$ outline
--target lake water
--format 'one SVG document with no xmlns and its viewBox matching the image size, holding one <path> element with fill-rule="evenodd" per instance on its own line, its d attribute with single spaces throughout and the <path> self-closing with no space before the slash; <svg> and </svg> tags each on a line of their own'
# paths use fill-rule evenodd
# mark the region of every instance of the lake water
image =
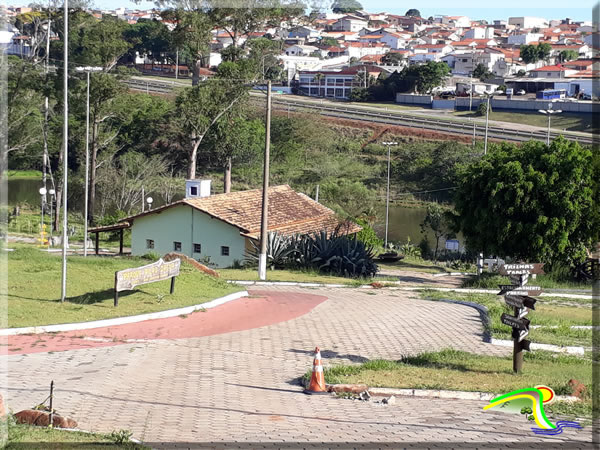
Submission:
<svg viewBox="0 0 600 450">
<path fill-rule="evenodd" d="M 426 214 L 426 209 L 421 207 L 412 208 L 394 205 L 390 205 L 388 240 L 391 242 L 405 242 L 408 236 L 414 244 L 418 244 L 424 235 L 421 232 L 420 225 Z M 25 179 L 13 178 L 8 180 L 8 201 L 9 205 L 27 203 L 33 206 L 40 205 L 40 196 L 38 191 L 41 186 L 41 181 L 36 179 Z M 385 208 L 382 204 L 377 210 L 378 217 L 375 229 L 378 235 L 383 239 L 385 232 Z M 69 200 L 71 207 L 83 208 L 83 199 L 81 194 L 70 195 Z M 150 193 L 154 199 L 153 207 L 162 206 L 164 202 L 160 196 L 154 193 Z M 430 242 L 434 242 L 433 234 L 428 233 Z"/>
</svg>

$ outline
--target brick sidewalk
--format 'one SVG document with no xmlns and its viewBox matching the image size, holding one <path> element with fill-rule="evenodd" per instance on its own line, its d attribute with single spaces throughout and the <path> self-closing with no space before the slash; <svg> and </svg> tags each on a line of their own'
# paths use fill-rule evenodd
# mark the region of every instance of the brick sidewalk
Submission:
<svg viewBox="0 0 600 450">
<path fill-rule="evenodd" d="M 533 434 L 520 416 L 481 411 L 485 402 L 435 399 L 401 398 L 393 406 L 356 402 L 325 396 L 305 396 L 295 380 L 311 366 L 314 345 L 321 346 L 325 365 L 363 361 L 370 358 L 398 358 L 403 355 L 449 347 L 489 354 L 501 354 L 508 350 L 482 343 L 482 327 L 478 311 L 466 306 L 419 300 L 415 294 L 397 291 L 345 289 L 309 289 L 278 287 L 251 291 L 256 296 L 262 291 L 283 295 L 287 292 L 326 295 L 329 299 L 304 316 L 274 325 L 206 337 L 164 340 L 61 352 L 8 356 L 11 384 L 0 388 L 6 395 L 6 402 L 13 412 L 31 406 L 45 399 L 50 379 L 55 379 L 56 392 L 55 406 L 59 412 L 76 419 L 82 429 L 106 432 L 127 428 L 145 442 L 195 442 L 254 443 L 309 442 L 318 447 L 328 447 L 322 443 L 383 442 L 430 442 L 446 447 L 468 442 L 474 447 L 481 443 L 517 443 L 521 446 L 536 442 L 565 443 L 569 448 L 591 439 L 589 429 L 578 432 L 569 429 L 561 436 L 541 438 Z M 236 445 L 223 444 L 227 449 Z"/>
</svg>

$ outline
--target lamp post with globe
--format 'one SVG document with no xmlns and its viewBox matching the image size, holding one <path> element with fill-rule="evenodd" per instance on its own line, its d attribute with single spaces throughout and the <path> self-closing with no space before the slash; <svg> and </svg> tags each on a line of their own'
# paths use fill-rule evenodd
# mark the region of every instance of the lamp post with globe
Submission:
<svg viewBox="0 0 600 450">
<path fill-rule="evenodd" d="M 146 201 L 148 205 L 148 210 L 151 210 L 152 204 L 153 202 L 153 198 L 149 196 L 150 197 L 147 197 Z"/>
</svg>

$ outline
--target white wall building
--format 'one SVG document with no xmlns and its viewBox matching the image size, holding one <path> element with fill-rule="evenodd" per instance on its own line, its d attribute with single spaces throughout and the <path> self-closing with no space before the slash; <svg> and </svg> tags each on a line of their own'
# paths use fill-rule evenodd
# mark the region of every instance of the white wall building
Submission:
<svg viewBox="0 0 600 450">
<path fill-rule="evenodd" d="M 510 17 L 508 21 L 509 25 L 512 25 L 518 28 L 526 29 L 527 28 L 546 28 L 550 25 L 547 19 L 535 17 Z"/>
<path fill-rule="evenodd" d="M 343 31 L 354 32 L 358 33 L 362 29 L 368 27 L 368 21 L 356 16 L 350 15 L 346 15 L 340 19 L 336 22 L 332 24 L 332 29 L 335 31 Z"/>
<path fill-rule="evenodd" d="M 532 42 L 538 42 L 540 38 L 542 38 L 544 34 L 532 33 L 522 33 L 518 34 L 513 34 L 508 36 L 507 44 L 512 45 L 526 45 Z"/>
<path fill-rule="evenodd" d="M 480 27 L 475 27 L 466 31 L 463 37 L 465 39 L 494 39 L 494 29 L 490 27 L 486 28 Z"/>
</svg>

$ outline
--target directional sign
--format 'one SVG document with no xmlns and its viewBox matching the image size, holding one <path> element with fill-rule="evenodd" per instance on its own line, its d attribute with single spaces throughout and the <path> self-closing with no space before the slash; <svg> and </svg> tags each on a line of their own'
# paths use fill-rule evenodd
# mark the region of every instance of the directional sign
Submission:
<svg viewBox="0 0 600 450">
<path fill-rule="evenodd" d="M 530 322 L 528 319 L 523 318 L 519 318 L 503 313 L 501 317 L 501 322 L 504 324 L 520 330 L 527 330 Z"/>
<path fill-rule="evenodd" d="M 520 319 L 524 317 L 528 314 L 529 310 L 528 308 L 524 307 L 519 309 L 519 312 L 517 317 Z"/>
<path fill-rule="evenodd" d="M 539 296 L 542 292 L 541 287 L 537 286 L 532 286 L 524 285 L 526 286 L 512 285 L 499 285 L 501 292 L 498 293 L 498 295 L 502 295 L 507 294 L 513 296 Z"/>
<path fill-rule="evenodd" d="M 506 264 L 502 265 L 499 269 L 499 274 L 504 275 L 519 275 L 540 274 L 544 274 L 543 268 L 544 264 L 542 263 L 534 263 L 530 264 Z"/>
<path fill-rule="evenodd" d="M 513 339 L 515 339 L 518 341 L 516 342 L 521 342 L 528 336 L 529 332 L 529 330 L 523 330 L 513 329 L 512 334 Z"/>
<path fill-rule="evenodd" d="M 522 340 L 521 342 L 520 340 L 520 345 L 523 350 L 530 351 L 530 346 L 531 342 L 528 340 Z"/>
<path fill-rule="evenodd" d="M 505 297 L 505 301 L 507 305 L 519 308 L 525 307 L 532 310 L 536 310 L 534 306 L 537 301 L 537 299 L 528 296 L 524 296 L 506 295 Z"/>
</svg>

